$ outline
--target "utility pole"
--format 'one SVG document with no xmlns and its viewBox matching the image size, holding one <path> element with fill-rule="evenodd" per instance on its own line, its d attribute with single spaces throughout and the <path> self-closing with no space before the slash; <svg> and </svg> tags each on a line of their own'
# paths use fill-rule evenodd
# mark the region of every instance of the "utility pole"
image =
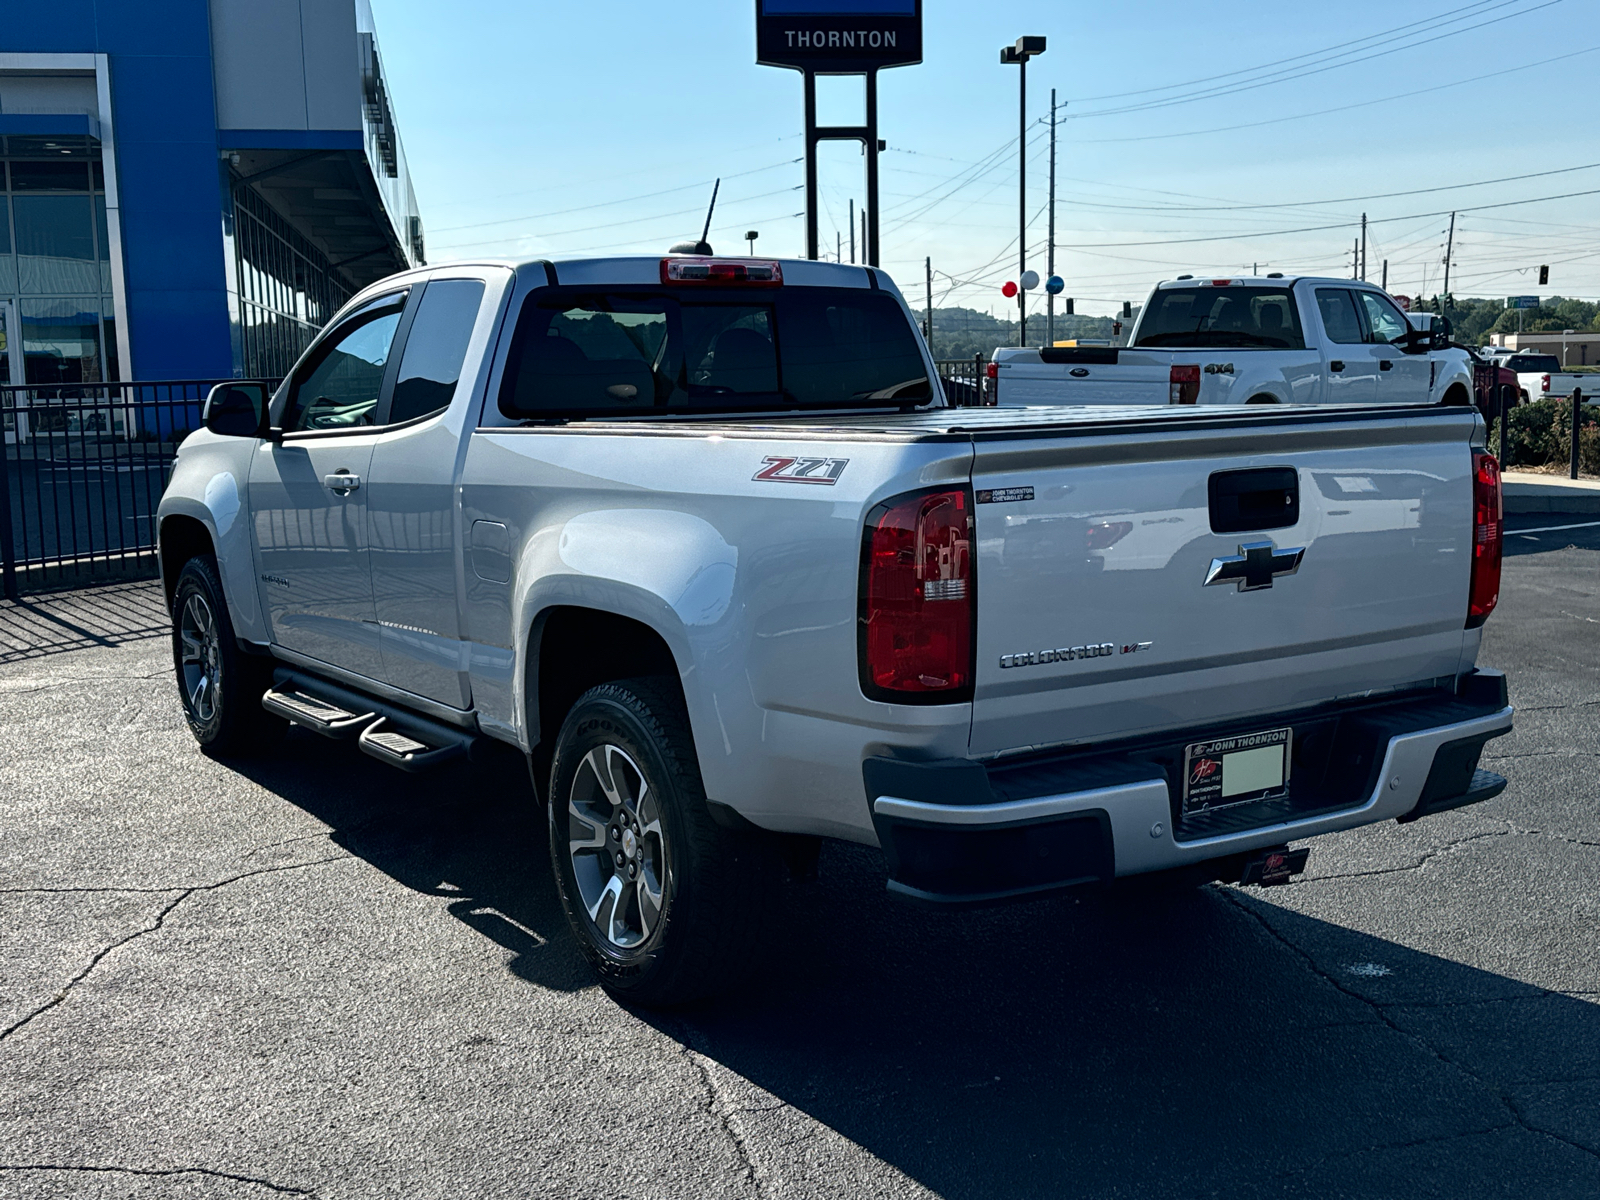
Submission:
<svg viewBox="0 0 1600 1200">
<path fill-rule="evenodd" d="M 1005 47 L 1001 50 L 1001 63 L 1019 65 L 1019 254 L 1018 303 L 1019 309 L 1018 346 L 1026 346 L 1026 305 L 1027 289 L 1023 286 L 1021 277 L 1026 271 L 1026 237 L 1027 215 L 1026 180 L 1027 127 L 1026 106 L 1026 64 L 1029 58 L 1046 50 L 1046 39 L 1042 36 L 1025 36 L 1018 39 L 1014 45 Z"/>
<path fill-rule="evenodd" d="M 836 262 L 843 262 L 842 233 L 836 230 Z"/>
<path fill-rule="evenodd" d="M 1453 253 L 1453 235 L 1456 218 L 1456 212 L 1451 213 L 1444 267 L 1444 276 L 1443 293 L 1447 298 L 1450 292 L 1449 283 L 1451 264 Z"/>
<path fill-rule="evenodd" d="M 1360 255 L 1360 238 L 1358 237 L 1353 241 L 1352 260 L 1352 279 L 1359 279 Z"/>
<path fill-rule="evenodd" d="M 1367 277 L 1367 257 L 1366 253 L 1367 241 L 1367 214 L 1363 213 L 1361 219 L 1360 250 L 1360 280 L 1365 282 Z"/>
<path fill-rule="evenodd" d="M 871 265 L 875 265 L 874 261 L 868 253 L 868 214 L 865 208 L 861 211 L 861 243 L 863 248 L 862 261 Z"/>
<path fill-rule="evenodd" d="M 933 305 L 932 300 L 932 289 L 931 256 L 925 258 L 926 304 L 926 318 L 925 337 L 931 350 Z"/>
<path fill-rule="evenodd" d="M 849 226 L 851 230 L 850 255 L 850 263 L 855 264 L 856 258 L 855 209 L 854 211 L 853 196 L 849 201 Z"/>
<path fill-rule="evenodd" d="M 1382 290 L 1387 291 L 1388 260 L 1385 258 L 1382 262 L 1382 282 L 1381 284 Z"/>
<path fill-rule="evenodd" d="M 1047 280 L 1055 275 L 1055 222 L 1056 218 L 1055 201 L 1056 166 L 1056 89 L 1051 88 L 1049 165 L 1050 173 L 1049 183 L 1047 273 Z M 1054 345 L 1054 293 L 1049 291 L 1047 285 L 1047 346 Z"/>
</svg>

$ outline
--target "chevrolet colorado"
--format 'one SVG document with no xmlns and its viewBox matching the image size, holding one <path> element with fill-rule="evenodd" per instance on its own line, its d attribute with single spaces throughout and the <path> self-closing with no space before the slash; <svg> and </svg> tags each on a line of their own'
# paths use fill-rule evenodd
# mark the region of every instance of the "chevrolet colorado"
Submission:
<svg viewBox="0 0 1600 1200">
<path fill-rule="evenodd" d="M 261 748 L 293 722 L 404 770 L 421 771 L 503 741 L 527 756 L 548 821 L 551 868 L 576 939 L 606 987 L 638 1003 L 676 1003 L 720 986 L 759 948 L 768 890 L 784 870 L 806 871 L 823 837 L 881 847 L 892 892 L 925 903 L 982 903 L 1142 875 L 1280 883 L 1305 863 L 1290 841 L 1388 819 L 1403 821 L 1495 796 L 1506 781 L 1477 767 L 1482 745 L 1512 727 L 1503 676 L 1474 666 L 1483 624 L 1497 602 L 1501 545 L 1499 474 L 1472 406 L 960 409 L 946 406 L 933 363 L 901 295 L 880 270 L 836 264 L 677 256 L 429 266 L 373 284 L 344 307 L 276 390 L 246 380 L 218 386 L 179 454 L 157 518 L 179 696 L 192 733 L 213 754 Z"/>
</svg>

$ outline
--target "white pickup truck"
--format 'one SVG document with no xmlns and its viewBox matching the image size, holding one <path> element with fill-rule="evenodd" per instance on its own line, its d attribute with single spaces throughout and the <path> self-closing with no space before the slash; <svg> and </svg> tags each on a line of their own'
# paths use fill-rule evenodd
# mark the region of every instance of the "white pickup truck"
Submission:
<svg viewBox="0 0 1600 1200">
<path fill-rule="evenodd" d="M 718 987 L 752 960 L 782 874 L 810 871 L 822 837 L 881 847 L 891 891 L 926 903 L 979 903 L 1142 876 L 1281 883 L 1305 864 L 1290 841 L 1385 820 L 1405 821 L 1495 796 L 1506 781 L 1477 767 L 1482 745 L 1512 727 L 1503 675 L 1474 667 L 1483 624 L 1498 599 L 1501 535 L 1498 472 L 1471 406 L 967 409 L 946 407 L 931 358 L 897 289 L 879 270 L 836 264 L 675 256 L 427 267 L 370 285 L 339 312 L 278 389 L 244 381 L 217 387 L 178 457 L 157 518 L 179 696 L 190 728 L 207 753 L 295 752 L 290 723 L 412 772 L 479 754 L 492 739 L 525 753 L 548 818 L 551 867 L 576 939 L 606 987 L 638 1003 L 675 1003 Z"/>
<path fill-rule="evenodd" d="M 1557 355 L 1522 351 L 1494 355 L 1494 362 L 1516 373 L 1521 401 L 1525 403 L 1548 399 L 1568 399 L 1576 389 L 1580 391 L 1585 403 L 1600 403 L 1600 376 L 1588 373 L 1564 372 Z"/>
<path fill-rule="evenodd" d="M 1443 332 L 1418 330 L 1385 292 L 1359 281 L 1271 275 L 1265 277 L 1180 279 L 1159 283 L 1148 297 L 1125 347 L 1000 348 L 988 366 L 994 402 L 1000 405 L 1065 404 L 1470 404 L 1473 396 L 1471 361 L 1464 349 L 1450 347 Z"/>
</svg>

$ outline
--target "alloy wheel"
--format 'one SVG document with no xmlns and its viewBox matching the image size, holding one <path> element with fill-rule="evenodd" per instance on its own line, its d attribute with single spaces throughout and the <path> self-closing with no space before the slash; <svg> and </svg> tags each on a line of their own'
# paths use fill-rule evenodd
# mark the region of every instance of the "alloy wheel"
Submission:
<svg viewBox="0 0 1600 1200">
<path fill-rule="evenodd" d="M 216 714 L 221 652 L 216 620 L 204 597 L 198 593 L 190 593 L 181 610 L 179 629 L 184 694 L 191 713 L 196 720 L 203 723 L 211 721 Z"/>
<path fill-rule="evenodd" d="M 568 853 L 580 898 L 591 922 L 609 944 L 620 950 L 633 950 L 648 940 L 661 921 L 667 872 L 666 849 L 657 799 L 642 771 L 626 752 L 614 744 L 603 744 L 590 750 L 577 766 L 568 798 Z"/>
</svg>

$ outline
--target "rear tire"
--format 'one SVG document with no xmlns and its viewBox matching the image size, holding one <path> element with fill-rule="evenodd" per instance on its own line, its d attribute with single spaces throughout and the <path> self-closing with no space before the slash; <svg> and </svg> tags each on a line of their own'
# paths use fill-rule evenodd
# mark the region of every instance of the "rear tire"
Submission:
<svg viewBox="0 0 1600 1200">
<path fill-rule="evenodd" d="M 679 1005 L 721 992 L 750 970 L 770 908 L 779 862 L 770 838 L 717 825 L 708 809 L 686 713 L 670 680 L 634 679 L 599 685 L 582 694 L 568 714 L 556 741 L 548 795 L 551 860 L 562 904 L 580 948 L 608 992 L 626 1002 L 655 1007 Z"/>
<path fill-rule="evenodd" d="M 234 634 L 214 556 L 202 554 L 186 562 L 179 573 L 172 601 L 172 644 L 179 695 L 187 723 L 200 746 L 207 754 L 224 755 L 267 747 L 280 739 L 288 724 L 261 709 L 260 699 L 271 683 L 271 661 L 243 652 Z"/>
</svg>

